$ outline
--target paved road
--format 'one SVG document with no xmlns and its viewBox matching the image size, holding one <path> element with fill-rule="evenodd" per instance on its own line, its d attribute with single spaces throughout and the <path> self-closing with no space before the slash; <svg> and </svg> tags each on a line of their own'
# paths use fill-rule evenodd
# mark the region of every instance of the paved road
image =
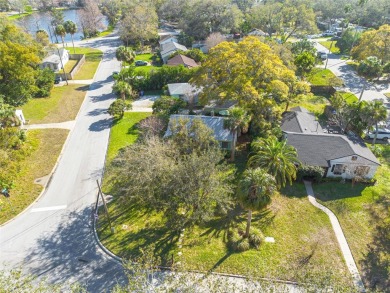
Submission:
<svg viewBox="0 0 390 293">
<path fill-rule="evenodd" d="M 61 283 L 78 281 L 87 285 L 89 292 L 101 292 L 103 288 L 110 288 L 119 280 L 123 278 L 123 272 L 121 266 L 103 253 L 97 246 L 90 228 L 92 207 L 97 193 L 96 179 L 101 180 L 110 128 L 112 122 L 106 111 L 109 105 L 114 99 L 111 88 L 113 83 L 111 73 L 120 68 L 119 62 L 115 59 L 115 49 L 119 45 L 117 37 L 106 37 L 83 43 L 79 41 L 78 45 L 98 48 L 104 51 L 104 56 L 78 115 L 73 129 L 70 133 L 58 165 L 53 175 L 51 182 L 41 198 L 15 219 L 0 228 L 0 269 L 7 267 L 20 267 L 26 272 L 45 277 L 52 282 Z"/>
<path fill-rule="evenodd" d="M 328 61 L 327 68 L 331 70 L 335 75 L 343 79 L 345 86 L 345 90 L 353 93 L 359 97 L 364 87 L 366 88 L 363 94 L 362 99 L 363 100 L 369 101 L 377 99 L 382 99 L 386 101 L 384 94 L 390 92 L 390 83 L 380 84 L 376 84 L 367 81 L 363 78 L 357 75 L 353 69 L 345 62 L 348 60 L 340 60 L 341 55 L 332 54 L 328 54 Z M 329 50 L 317 42 L 316 41 L 315 46 L 318 51 L 329 52 Z"/>
</svg>

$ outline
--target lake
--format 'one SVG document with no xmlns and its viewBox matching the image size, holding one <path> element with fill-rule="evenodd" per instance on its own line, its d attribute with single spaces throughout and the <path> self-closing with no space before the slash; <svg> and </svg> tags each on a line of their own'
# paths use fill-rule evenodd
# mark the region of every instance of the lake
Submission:
<svg viewBox="0 0 390 293">
<path fill-rule="evenodd" d="M 49 34 L 49 25 L 50 27 L 52 37 L 51 41 L 55 43 L 56 41 L 53 32 L 53 27 L 50 26 L 51 18 L 49 12 L 34 12 L 33 14 L 29 15 L 17 20 L 17 24 L 34 36 L 37 30 L 44 30 Z M 70 20 L 74 22 L 78 26 L 78 31 L 73 37 L 75 42 L 81 39 L 83 35 L 82 33 L 78 15 L 79 12 L 76 8 L 71 10 L 63 10 L 64 21 Z M 67 33 L 64 39 L 66 42 L 71 42 L 71 36 Z M 57 41 L 61 42 L 60 36 Z M 109 24 L 105 21 L 105 25 Z M 50 33 L 49 36 L 50 39 Z"/>
</svg>

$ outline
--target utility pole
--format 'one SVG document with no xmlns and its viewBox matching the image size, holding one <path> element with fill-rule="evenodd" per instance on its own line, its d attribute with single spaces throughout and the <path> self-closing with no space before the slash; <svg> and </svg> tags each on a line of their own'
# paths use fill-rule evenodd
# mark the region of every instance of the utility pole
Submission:
<svg viewBox="0 0 390 293">
<path fill-rule="evenodd" d="M 366 88 L 366 82 L 365 84 L 364 82 L 362 91 L 359 97 L 359 101 L 358 99 L 359 103 L 360 103 L 364 92 Z"/>
<path fill-rule="evenodd" d="M 98 180 L 96 180 L 98 186 L 99 192 L 98 190 L 98 194 L 100 194 L 104 206 L 105 212 L 107 216 L 108 221 L 110 228 L 111 233 L 115 233 L 115 230 L 113 226 L 112 228 L 112 225 L 108 210 L 107 205 L 105 199 L 101 190 L 101 187 Z M 97 211 L 97 207 L 95 211 L 96 213 Z"/>
</svg>

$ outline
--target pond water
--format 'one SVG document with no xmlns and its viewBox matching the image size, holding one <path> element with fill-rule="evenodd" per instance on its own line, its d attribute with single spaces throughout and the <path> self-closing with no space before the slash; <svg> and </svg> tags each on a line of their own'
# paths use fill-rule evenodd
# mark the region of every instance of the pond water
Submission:
<svg viewBox="0 0 390 293">
<path fill-rule="evenodd" d="M 53 33 L 53 27 L 50 25 L 51 21 L 50 12 L 36 12 L 34 13 L 17 20 L 17 24 L 20 26 L 32 35 L 36 35 L 35 34 L 37 30 L 45 30 L 49 35 L 51 42 L 56 43 L 57 41 Z M 81 26 L 79 23 L 79 10 L 75 9 L 70 10 L 63 10 L 64 21 L 70 20 L 76 23 L 78 29 L 77 33 L 73 37 L 75 42 L 81 39 L 83 35 L 81 30 Z M 71 42 L 71 36 L 67 33 L 64 39 L 66 42 Z M 60 37 L 57 37 L 59 42 L 61 42 Z M 105 21 L 105 26 L 108 23 Z"/>
</svg>

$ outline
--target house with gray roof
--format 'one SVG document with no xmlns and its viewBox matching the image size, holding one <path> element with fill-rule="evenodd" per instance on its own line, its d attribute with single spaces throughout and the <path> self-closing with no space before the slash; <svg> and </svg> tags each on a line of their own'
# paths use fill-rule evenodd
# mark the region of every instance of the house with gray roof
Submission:
<svg viewBox="0 0 390 293">
<path fill-rule="evenodd" d="M 162 45 L 160 55 L 161 53 L 161 57 L 164 63 L 165 64 L 168 60 L 171 54 L 175 52 L 180 50 L 183 51 L 187 51 L 188 49 L 184 46 L 175 42 L 169 42 Z"/>
<path fill-rule="evenodd" d="M 171 96 L 183 99 L 184 100 L 189 103 L 197 104 L 198 102 L 198 96 L 201 90 L 197 88 L 188 83 L 172 83 L 167 85 L 169 94 Z"/>
<path fill-rule="evenodd" d="M 358 176 L 370 179 L 373 177 L 380 163 L 376 157 L 361 139 L 362 138 L 352 135 L 342 135 L 325 133 L 312 114 L 308 112 L 297 110 L 283 113 L 282 123 L 281 127 L 288 144 L 293 146 L 297 151 L 299 160 L 304 164 L 322 167 L 326 177 L 338 177 L 348 179 Z"/>
<path fill-rule="evenodd" d="M 232 146 L 236 144 L 237 137 L 232 131 L 225 127 L 225 122 L 224 121 L 228 118 L 211 116 L 191 115 L 171 115 L 169 121 L 168 128 L 164 136 L 164 137 L 168 137 L 172 135 L 170 125 L 176 121 L 181 119 L 188 120 L 187 128 L 189 127 L 191 122 L 195 119 L 201 119 L 203 123 L 207 126 L 213 131 L 215 139 L 219 142 L 221 149 L 227 150 L 231 150 Z"/>
<path fill-rule="evenodd" d="M 65 65 L 69 60 L 69 51 L 63 48 L 61 48 L 57 50 L 50 51 L 46 57 L 45 57 L 40 65 L 41 68 L 49 68 L 54 71 L 58 71 L 62 69 L 62 65 L 65 66 Z"/>
</svg>

